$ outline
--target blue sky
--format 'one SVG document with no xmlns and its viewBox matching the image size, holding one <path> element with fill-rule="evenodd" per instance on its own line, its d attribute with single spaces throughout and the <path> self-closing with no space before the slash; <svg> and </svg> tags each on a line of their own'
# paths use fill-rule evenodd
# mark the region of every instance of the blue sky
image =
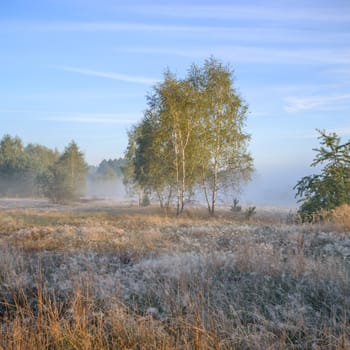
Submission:
<svg viewBox="0 0 350 350">
<path fill-rule="evenodd" d="M 6 133 L 20 136 L 25 143 L 34 142 L 61 150 L 73 139 L 78 143 L 90 164 L 97 164 L 104 158 L 122 157 L 127 144 L 127 130 L 141 118 L 146 105 L 145 97 L 155 82 L 160 80 L 167 66 L 182 78 L 192 62 L 200 64 L 211 55 L 231 65 L 235 73 L 236 87 L 249 105 L 249 112 L 246 129 L 252 136 L 250 149 L 255 160 L 256 173 L 254 183 L 246 190 L 245 200 L 278 204 L 291 203 L 293 195 L 290 189 L 301 176 L 310 173 L 309 165 L 314 157 L 312 149 L 318 146 L 316 127 L 336 132 L 346 139 L 350 138 L 350 0 L 306 1 L 180 1 L 44 0 L 3 0 L 0 5 L 0 104 L 1 136 Z"/>
</svg>

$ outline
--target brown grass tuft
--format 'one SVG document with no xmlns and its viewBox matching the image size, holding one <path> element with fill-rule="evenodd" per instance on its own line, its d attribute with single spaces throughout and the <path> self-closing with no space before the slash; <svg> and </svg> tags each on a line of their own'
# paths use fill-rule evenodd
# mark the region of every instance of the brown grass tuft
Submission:
<svg viewBox="0 0 350 350">
<path fill-rule="evenodd" d="M 350 231 L 350 205 L 346 204 L 343 205 L 331 211 L 331 214 L 330 214 L 332 222 L 338 225 L 344 230 Z"/>
</svg>

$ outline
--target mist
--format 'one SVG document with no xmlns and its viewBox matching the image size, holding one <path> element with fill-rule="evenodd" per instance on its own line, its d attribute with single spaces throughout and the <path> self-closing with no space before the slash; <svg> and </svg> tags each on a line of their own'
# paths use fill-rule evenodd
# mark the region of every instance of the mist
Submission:
<svg viewBox="0 0 350 350">
<path fill-rule="evenodd" d="M 289 165 L 291 166 L 277 167 L 259 168 L 250 182 L 248 182 L 244 188 L 240 197 L 242 203 L 252 204 L 262 206 L 270 206 L 296 208 L 298 205 L 293 188 L 302 177 L 314 171 L 309 166 L 297 165 Z"/>
<path fill-rule="evenodd" d="M 86 185 L 86 197 L 94 199 L 106 199 L 119 201 L 123 201 L 128 199 L 128 198 L 122 178 L 116 178 L 104 180 L 94 180 L 88 179 Z"/>
<path fill-rule="evenodd" d="M 239 190 L 226 188 L 227 189 L 218 191 L 218 206 L 230 206 L 235 198 L 239 199 L 241 205 L 254 205 L 264 207 L 279 207 L 295 209 L 298 205 L 293 188 L 297 182 L 301 177 L 310 172 L 306 167 L 274 168 L 272 167 L 257 171 L 253 176 L 252 180 L 241 186 Z M 126 191 L 122 177 L 117 177 L 112 179 L 87 179 L 85 197 L 92 199 L 101 199 L 117 201 L 137 201 L 137 195 L 132 196 Z M 194 191 L 193 204 L 206 206 L 205 200 L 200 187 Z M 151 196 L 153 204 L 158 205 L 156 197 Z"/>
</svg>

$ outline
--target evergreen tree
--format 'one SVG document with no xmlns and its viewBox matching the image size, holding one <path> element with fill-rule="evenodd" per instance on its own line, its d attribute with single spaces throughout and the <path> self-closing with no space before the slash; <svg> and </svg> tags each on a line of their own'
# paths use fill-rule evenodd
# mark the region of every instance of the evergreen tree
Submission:
<svg viewBox="0 0 350 350">
<path fill-rule="evenodd" d="M 73 140 L 65 149 L 63 153 L 55 163 L 44 173 L 38 179 L 42 193 L 54 202 L 64 202 L 77 199 L 82 195 L 85 187 L 88 168 L 83 154 L 79 149 L 76 143 Z"/>
<path fill-rule="evenodd" d="M 322 210 L 331 210 L 343 204 L 350 204 L 350 142 L 342 144 L 339 136 L 334 133 L 328 134 L 324 131 L 317 130 L 320 134 L 319 138 L 321 143 L 321 147 L 315 150 L 317 154 L 311 166 L 325 165 L 320 174 L 303 177 L 293 188 L 297 190 L 296 197 L 300 197 L 299 202 L 302 202 L 299 212 L 304 221 L 312 221 L 315 215 L 319 215 Z"/>
</svg>

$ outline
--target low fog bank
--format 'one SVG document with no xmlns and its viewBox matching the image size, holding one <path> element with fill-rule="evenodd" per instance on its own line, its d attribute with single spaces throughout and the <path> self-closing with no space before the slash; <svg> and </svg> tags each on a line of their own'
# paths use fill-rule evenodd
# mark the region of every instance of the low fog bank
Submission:
<svg viewBox="0 0 350 350">
<path fill-rule="evenodd" d="M 219 190 L 217 201 L 218 206 L 230 207 L 233 203 L 234 199 L 239 199 L 239 204 L 245 207 L 251 206 L 296 209 L 298 205 L 293 188 L 297 182 L 305 175 L 311 173 L 310 169 L 290 168 L 271 168 L 264 171 L 258 170 L 251 181 L 242 186 L 240 191 L 232 189 Z M 123 182 L 123 177 L 119 175 L 112 178 L 106 178 L 94 176 L 87 176 L 87 181 L 83 197 L 100 200 L 111 200 L 115 202 L 128 202 L 137 205 L 138 201 L 137 193 L 131 195 L 127 192 Z M 5 181 L 0 179 L 1 198 L 39 198 L 43 199 L 34 183 L 12 179 L 11 184 Z M 206 206 L 204 196 L 200 188 L 194 191 L 196 195 L 186 204 L 189 206 Z M 151 199 L 152 203 L 157 204 L 157 198 L 152 196 Z"/>
<path fill-rule="evenodd" d="M 294 208 L 298 207 L 297 199 L 295 197 L 295 190 L 292 189 L 302 177 L 313 172 L 307 167 L 302 168 L 300 167 L 287 167 L 279 168 L 272 168 L 258 171 L 254 176 L 251 182 L 250 182 L 244 187 L 240 198 L 242 203 L 258 205 L 259 206 L 271 206 L 289 208 Z"/>
<path fill-rule="evenodd" d="M 119 201 L 123 201 L 129 198 L 126 192 L 125 187 L 121 178 L 113 178 L 115 179 L 104 180 L 100 180 L 94 181 L 88 180 L 86 186 L 86 197 L 100 199 L 105 199 Z"/>
</svg>

